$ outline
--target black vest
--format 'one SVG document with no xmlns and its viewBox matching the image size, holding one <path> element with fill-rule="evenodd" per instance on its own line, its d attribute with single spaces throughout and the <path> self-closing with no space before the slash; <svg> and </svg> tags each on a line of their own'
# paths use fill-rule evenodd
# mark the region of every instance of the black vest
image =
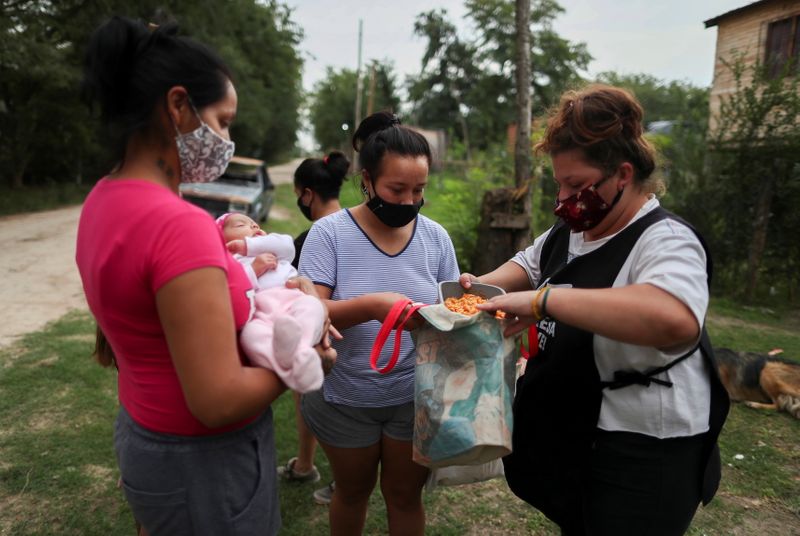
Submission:
<svg viewBox="0 0 800 536">
<path fill-rule="evenodd" d="M 527 363 L 525 374 L 518 381 L 514 402 L 513 453 L 504 458 L 505 473 L 511 491 L 563 526 L 580 519 L 582 481 L 587 470 L 600 409 L 602 388 L 623 388 L 634 383 L 649 384 L 650 377 L 665 370 L 681 359 L 653 371 L 621 371 L 615 375 L 616 382 L 601 383 L 596 366 L 593 349 L 593 334 L 547 317 L 538 323 L 539 353 Z M 625 228 L 601 247 L 568 263 L 569 228 L 557 223 L 546 240 L 541 253 L 542 280 L 551 284 L 570 284 L 575 288 L 610 288 L 639 237 L 651 225 L 666 218 L 677 220 L 691 228 L 686 222 L 659 207 Z M 709 426 L 704 445 L 706 464 L 701 483 L 703 504 L 707 504 L 715 494 L 720 480 L 720 461 L 717 440 L 729 408 L 728 396 L 718 377 L 708 336 L 703 327 L 700 347 L 710 375 L 711 399 Z M 711 278 L 711 261 L 705 241 L 697 234 L 706 252 L 709 285 Z M 667 388 L 656 384 L 648 388 Z"/>
</svg>

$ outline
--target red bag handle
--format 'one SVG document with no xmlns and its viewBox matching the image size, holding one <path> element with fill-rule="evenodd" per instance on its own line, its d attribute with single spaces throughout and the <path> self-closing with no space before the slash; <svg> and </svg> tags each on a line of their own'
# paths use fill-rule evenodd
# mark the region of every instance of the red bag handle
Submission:
<svg viewBox="0 0 800 536">
<path fill-rule="evenodd" d="M 520 351 L 522 358 L 527 359 L 534 358 L 538 353 L 538 335 L 537 324 L 533 323 L 528 329 L 527 335 L 528 341 L 528 349 L 526 350 L 521 339 L 520 343 Z"/>
<path fill-rule="evenodd" d="M 415 312 L 424 306 L 424 304 L 415 304 L 409 299 L 403 299 L 395 302 L 383 322 L 372 348 L 370 359 L 371 368 L 382 374 L 386 374 L 394 368 L 399 357 L 403 328 L 406 323 Z M 381 352 L 392 330 L 405 309 L 411 305 L 407 313 L 398 324 L 396 331 L 394 347 L 392 354 L 387 364 L 382 368 L 378 367 L 377 362 Z"/>
</svg>

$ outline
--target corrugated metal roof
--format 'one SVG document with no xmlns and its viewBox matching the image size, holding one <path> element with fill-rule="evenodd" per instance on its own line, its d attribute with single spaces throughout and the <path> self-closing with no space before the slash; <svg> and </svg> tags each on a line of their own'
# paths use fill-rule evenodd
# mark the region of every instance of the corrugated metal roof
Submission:
<svg viewBox="0 0 800 536">
<path fill-rule="evenodd" d="M 705 27 L 707 28 L 718 25 L 721 20 L 733 15 L 743 12 L 760 5 L 775 1 L 776 0 L 758 0 L 760 1 L 753 2 L 741 7 L 732 10 L 712 18 L 705 21 L 704 22 Z"/>
</svg>

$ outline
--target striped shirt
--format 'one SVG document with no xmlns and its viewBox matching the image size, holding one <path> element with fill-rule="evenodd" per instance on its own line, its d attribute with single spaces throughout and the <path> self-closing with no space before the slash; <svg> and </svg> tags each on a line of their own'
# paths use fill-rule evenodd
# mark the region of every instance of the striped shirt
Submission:
<svg viewBox="0 0 800 536">
<path fill-rule="evenodd" d="M 314 222 L 301 252 L 299 271 L 315 283 L 332 289 L 331 300 L 344 300 L 375 292 L 398 292 L 417 302 L 435 304 L 438 297 L 438 282 L 458 279 L 459 271 L 452 242 L 442 226 L 422 215 L 418 215 L 410 241 L 400 253 L 390 256 L 376 246 L 356 222 L 349 210 L 345 209 Z M 392 372 L 382 375 L 370 367 L 370 352 L 382 323 L 374 320 L 342 330 L 343 339 L 332 343 L 338 353 L 336 365 L 325 380 L 323 388 L 325 401 L 356 407 L 384 407 L 413 401 L 415 352 L 411 338 L 407 332 L 403 334 L 400 357 Z M 378 364 L 384 366 L 391 354 L 394 341 L 393 335 L 383 349 Z"/>
</svg>

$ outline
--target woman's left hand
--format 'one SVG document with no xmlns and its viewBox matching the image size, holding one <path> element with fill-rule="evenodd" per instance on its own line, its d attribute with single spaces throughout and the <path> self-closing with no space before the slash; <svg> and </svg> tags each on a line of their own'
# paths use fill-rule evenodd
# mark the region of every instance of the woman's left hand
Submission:
<svg viewBox="0 0 800 536">
<path fill-rule="evenodd" d="M 425 318 L 416 311 L 407 319 L 402 328 L 407 331 L 411 331 L 416 329 L 421 326 L 426 322 Z M 408 311 L 412 306 L 410 303 L 404 310 L 403 313 L 398 321 L 398 325 L 400 321 L 406 315 Z M 399 327 L 396 324 L 395 328 Z"/>
<path fill-rule="evenodd" d="M 320 297 L 315 286 L 311 280 L 304 276 L 296 276 L 287 280 L 285 286 L 288 288 L 299 289 L 304 293 L 312 296 L 320 300 Z"/>
<path fill-rule="evenodd" d="M 504 331 L 504 336 L 509 337 L 521 332 L 537 322 L 533 313 L 532 302 L 537 295 L 537 291 L 524 291 L 522 292 L 513 292 L 503 295 L 494 297 L 486 302 L 477 305 L 477 309 L 489 312 L 495 312 L 500 310 L 506 313 L 506 327 Z"/>
</svg>

